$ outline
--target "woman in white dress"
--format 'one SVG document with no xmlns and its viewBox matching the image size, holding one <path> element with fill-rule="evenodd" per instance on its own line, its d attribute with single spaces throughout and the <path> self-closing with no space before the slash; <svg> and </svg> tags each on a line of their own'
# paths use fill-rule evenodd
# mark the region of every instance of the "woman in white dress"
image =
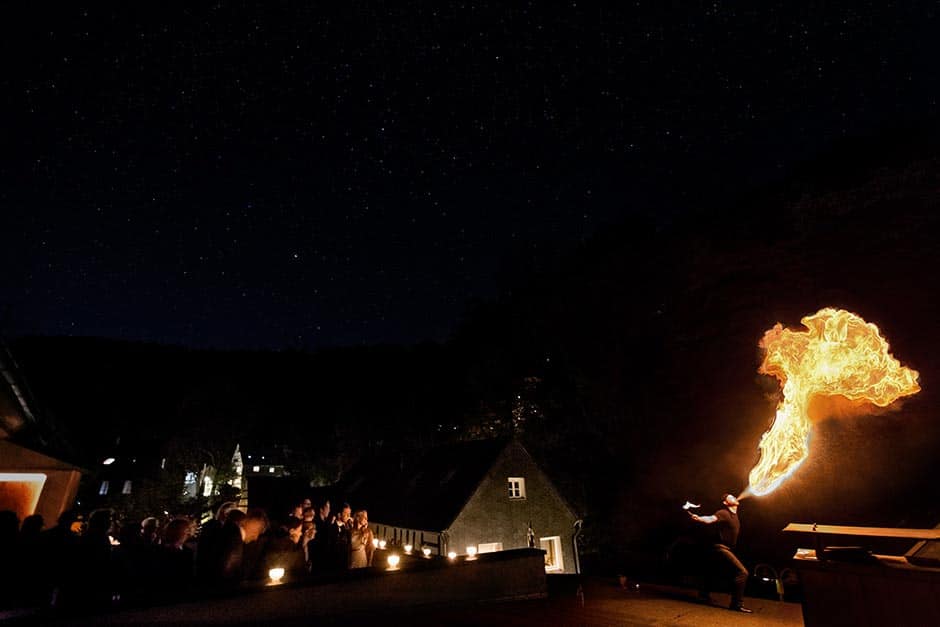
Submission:
<svg viewBox="0 0 940 627">
<path fill-rule="evenodd" d="M 373 541 L 374 536 L 372 531 L 368 526 L 368 516 L 366 510 L 360 510 L 355 513 L 353 527 L 350 536 L 350 558 L 349 565 L 351 569 L 369 567 L 371 564 L 374 548 Z"/>
</svg>

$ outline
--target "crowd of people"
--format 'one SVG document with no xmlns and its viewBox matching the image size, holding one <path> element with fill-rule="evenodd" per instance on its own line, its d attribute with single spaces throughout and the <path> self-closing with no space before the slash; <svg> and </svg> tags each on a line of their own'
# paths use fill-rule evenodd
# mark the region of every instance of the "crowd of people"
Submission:
<svg viewBox="0 0 940 627">
<path fill-rule="evenodd" d="M 0 578 L 0 607 L 51 607 L 77 611 L 106 609 L 113 606 L 173 602 L 197 596 L 224 593 L 239 589 L 246 582 L 266 582 L 272 569 L 283 569 L 286 582 L 312 576 L 327 576 L 350 569 L 370 567 L 376 546 L 366 510 L 353 511 L 345 503 L 333 514 L 329 500 L 314 505 L 307 498 L 290 511 L 273 519 L 262 509 L 241 510 L 232 501 L 221 505 L 210 520 L 200 524 L 188 517 L 148 517 L 138 523 L 119 522 L 111 509 L 94 510 L 86 519 L 75 510 L 66 510 L 52 528 L 45 530 L 41 516 L 32 515 L 20 522 L 14 512 L 0 512 L 0 552 L 4 557 Z"/>
</svg>

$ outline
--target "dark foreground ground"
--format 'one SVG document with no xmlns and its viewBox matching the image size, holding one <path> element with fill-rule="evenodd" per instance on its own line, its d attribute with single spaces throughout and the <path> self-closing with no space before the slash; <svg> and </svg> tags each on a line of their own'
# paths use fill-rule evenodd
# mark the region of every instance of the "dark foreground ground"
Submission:
<svg viewBox="0 0 940 627">
<path fill-rule="evenodd" d="M 799 603 L 787 603 L 747 597 L 744 604 L 755 612 L 748 615 L 732 612 L 726 609 L 729 599 L 727 594 L 713 593 L 714 606 L 698 604 L 694 590 L 654 585 L 640 585 L 638 589 L 623 589 L 611 580 L 585 577 L 583 585 L 583 603 L 573 586 L 567 584 L 550 586 L 550 596 L 546 599 L 485 604 L 469 607 L 423 609 L 377 615 L 373 614 L 333 620 L 325 623 L 331 625 L 406 625 L 410 627 L 453 626 L 536 626 L 540 627 L 571 626 L 615 626 L 684 625 L 702 627 L 772 626 L 803 627 L 802 610 Z"/>
<path fill-rule="evenodd" d="M 573 578 L 550 578 L 549 598 L 524 601 L 491 602 L 469 605 L 441 606 L 373 612 L 356 612 L 354 607 L 345 606 L 341 613 L 307 616 L 267 624 L 284 626 L 293 625 L 308 625 L 353 627 L 359 625 L 377 626 L 406 625 L 410 627 L 469 626 L 512 626 L 565 627 L 679 625 L 702 627 L 772 626 L 803 627 L 802 610 L 798 603 L 786 603 L 756 598 L 745 598 L 745 604 L 755 613 L 741 614 L 727 610 L 728 594 L 713 593 L 714 605 L 709 606 L 697 603 L 695 590 L 656 585 L 641 584 L 637 587 L 620 588 L 613 580 L 585 577 L 578 591 L 578 581 Z M 55 625 L 88 624 L 106 625 L 110 623 L 109 614 L 77 621 L 65 619 L 53 621 Z M 13 625 L 45 623 L 16 613 L 0 614 L 0 625 L 10 619 Z M 228 622 L 223 615 L 208 623 L 222 625 Z"/>
</svg>

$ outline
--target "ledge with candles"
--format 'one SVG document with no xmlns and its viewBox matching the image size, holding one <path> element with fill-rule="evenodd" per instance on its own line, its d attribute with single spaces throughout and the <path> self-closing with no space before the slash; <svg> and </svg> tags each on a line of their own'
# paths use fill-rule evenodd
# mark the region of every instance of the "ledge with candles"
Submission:
<svg viewBox="0 0 940 627">
<path fill-rule="evenodd" d="M 118 612 L 106 616 L 109 625 L 171 624 L 178 625 L 202 625 L 215 622 L 223 615 L 228 624 L 260 624 L 281 621 L 289 622 L 305 620 L 313 616 L 343 616 L 352 606 L 361 611 L 414 608 L 471 606 L 483 601 L 521 600 L 547 597 L 547 582 L 544 567 L 544 552 L 536 549 L 517 549 L 492 553 L 426 558 L 412 547 L 412 555 L 394 550 L 377 551 L 371 568 L 356 569 L 328 579 L 306 579 L 288 582 L 279 567 L 272 568 L 266 581 L 244 586 L 238 594 L 176 605 Z M 80 621 L 68 624 L 94 624 L 103 617 L 92 616 L 84 623 Z"/>
</svg>

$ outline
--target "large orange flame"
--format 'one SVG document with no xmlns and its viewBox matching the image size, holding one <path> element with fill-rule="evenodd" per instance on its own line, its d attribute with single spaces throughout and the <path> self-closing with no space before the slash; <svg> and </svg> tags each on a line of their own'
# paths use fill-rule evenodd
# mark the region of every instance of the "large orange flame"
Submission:
<svg viewBox="0 0 940 627">
<path fill-rule="evenodd" d="M 810 402 L 817 396 L 841 396 L 851 401 L 868 402 L 881 407 L 886 407 L 901 397 L 915 394 L 920 390 L 917 372 L 900 364 L 889 352 L 889 346 L 875 325 L 848 311 L 831 308 L 826 308 L 801 320 L 807 331 L 786 330 L 779 323 L 766 332 L 759 345 L 766 353 L 758 372 L 777 377 L 783 387 L 783 399 L 778 405 L 774 422 L 760 441 L 761 456 L 758 464 L 750 471 L 748 492 L 757 496 L 769 494 L 794 473 L 807 456 L 809 439 L 812 425 L 809 415 Z"/>
</svg>

